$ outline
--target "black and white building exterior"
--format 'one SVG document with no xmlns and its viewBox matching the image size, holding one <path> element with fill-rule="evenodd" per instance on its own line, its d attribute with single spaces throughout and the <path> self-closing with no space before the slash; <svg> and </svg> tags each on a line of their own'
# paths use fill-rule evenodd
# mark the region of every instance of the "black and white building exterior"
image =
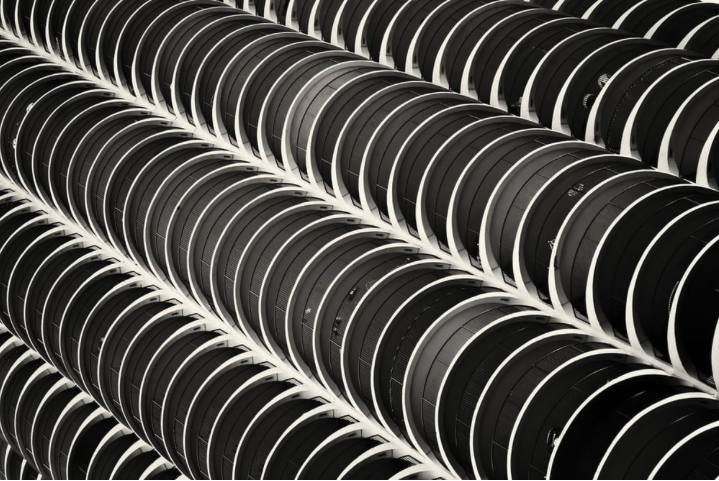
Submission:
<svg viewBox="0 0 719 481">
<path fill-rule="evenodd" d="M 678 479 L 719 477 L 719 409 L 715 380 L 719 366 L 719 4 L 688 0 L 274 0 L 0 0 L 0 476 L 4 479 L 590 479 Z"/>
</svg>

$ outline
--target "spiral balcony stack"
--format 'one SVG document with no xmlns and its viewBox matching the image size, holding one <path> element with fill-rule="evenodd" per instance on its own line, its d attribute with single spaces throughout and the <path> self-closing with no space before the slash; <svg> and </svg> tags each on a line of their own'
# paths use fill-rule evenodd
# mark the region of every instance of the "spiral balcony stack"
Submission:
<svg viewBox="0 0 719 481">
<path fill-rule="evenodd" d="M 0 476 L 4 479 L 589 479 L 686 479 L 719 477 L 719 412 L 715 379 L 719 373 L 719 183 L 719 5 L 689 0 L 499 0 L 237 0 L 0 0 Z"/>
</svg>

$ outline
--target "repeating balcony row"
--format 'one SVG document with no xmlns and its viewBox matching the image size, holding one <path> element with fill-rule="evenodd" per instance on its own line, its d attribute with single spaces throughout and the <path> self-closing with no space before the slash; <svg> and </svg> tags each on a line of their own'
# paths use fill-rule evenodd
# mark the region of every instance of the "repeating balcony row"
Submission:
<svg viewBox="0 0 719 481">
<path fill-rule="evenodd" d="M 382 58 L 384 47 L 388 56 L 397 50 L 403 59 L 410 44 L 430 46 L 430 52 L 436 52 L 445 35 L 454 35 L 457 28 L 464 27 L 468 14 L 494 0 L 455 1 L 439 0 L 402 0 L 394 2 L 343 0 L 226 0 L 227 3 L 330 42 L 370 55 L 376 60 Z M 599 25 L 629 32 L 633 35 L 696 51 L 708 56 L 719 57 L 719 41 L 714 34 L 719 23 L 719 7 L 715 4 L 692 0 L 535 0 L 530 4 L 585 19 Z M 12 12 L 14 2 L 10 1 L 7 5 Z M 427 55 L 420 50 L 419 56 Z"/>
<path fill-rule="evenodd" d="M 331 81 L 347 72 L 333 59 L 331 70 L 279 84 L 292 91 L 292 115 L 252 96 L 254 107 L 243 110 L 248 121 L 255 115 L 286 120 L 284 130 L 257 129 L 252 145 L 268 162 L 272 159 L 303 176 L 371 212 L 378 212 L 394 225 L 440 247 L 531 294 L 710 383 L 717 366 L 714 337 L 718 311 L 716 274 L 709 268 L 717 254 L 717 194 L 646 167 L 640 163 L 544 129 L 424 83 L 409 80 L 404 74 L 373 67 L 356 82 L 341 87 Z M 253 256 L 239 257 L 238 238 L 243 249 L 255 228 L 224 228 L 255 195 L 292 197 L 291 205 L 306 204 L 317 211 L 331 208 L 294 185 L 286 185 L 204 142 L 188 138 L 189 134 L 75 77 L 8 44 L 2 51 L 2 105 L 8 112 L 0 126 L 5 139 L 1 162 L 7 175 L 153 270 L 221 313 L 227 320 L 240 318 L 238 265 Z M 265 89 L 285 55 L 276 52 L 256 67 L 248 81 Z M 310 90 L 342 99 L 318 109 Z M 361 109 L 351 100 L 362 86 L 366 98 Z M 306 149 L 293 140 L 305 136 L 317 140 Z M 240 203 L 222 213 L 216 207 Z M 271 99 L 288 98 L 275 91 Z"/>
<path fill-rule="evenodd" d="M 334 407 L 276 367 L 256 360 L 254 355 L 236 342 L 236 336 L 211 328 L 202 319 L 159 289 L 144 285 L 136 273 L 126 271 L 120 263 L 102 257 L 84 242 L 11 193 L 0 198 L 0 294 L 4 324 L 120 420 L 188 475 L 200 479 L 296 479 L 384 479 L 395 476 L 402 478 L 424 472 L 424 468 L 410 457 L 396 457 L 392 447 L 380 437 L 369 435 L 351 417 L 336 417 Z M 29 417 L 27 429 L 33 429 L 33 417 Z M 68 466 L 83 466 L 70 459 Z"/>
<path fill-rule="evenodd" d="M 549 10 L 530 3 L 517 1 L 435 0 L 408 0 L 395 2 L 303 1 L 257 2 L 250 10 L 292 28 L 318 36 L 334 44 L 546 126 L 705 185 L 717 188 L 716 175 L 719 159 L 719 63 L 691 51 L 668 48 L 671 44 L 719 57 L 719 39 L 714 33 L 719 23 L 719 5 L 695 1 L 551 1 L 538 3 L 560 10 Z M 184 40 L 201 37 L 201 27 L 190 28 L 190 16 L 170 34 Z M 570 15 L 590 17 L 587 21 Z"/>
<path fill-rule="evenodd" d="M 628 31 L 637 36 L 654 39 L 678 47 L 696 51 L 708 56 L 719 57 L 719 41 L 712 32 L 719 24 L 719 9 L 717 5 L 697 0 L 666 0 L 655 2 L 644 0 L 536 0 L 537 4 L 584 18 L 618 29 Z"/>
<path fill-rule="evenodd" d="M 377 90 L 414 78 L 375 72 L 378 66 L 269 21 L 273 19 L 302 30 L 300 18 L 313 15 L 319 30 L 330 29 L 329 40 L 359 53 L 549 127 L 714 188 L 719 159 L 719 63 L 688 50 L 671 48 L 657 40 L 689 30 L 692 37 L 707 38 L 702 32 L 718 23 L 717 5 L 687 0 L 638 1 L 559 2 L 555 11 L 524 1 L 420 0 L 391 2 L 309 1 L 251 2 L 250 9 L 268 16 L 266 20 L 214 1 L 132 0 L 110 3 L 92 0 L 4 2 L 6 28 L 100 76 L 172 111 L 265 157 L 272 157 L 285 167 L 316 175 L 324 162 L 331 162 L 335 149 L 326 146 L 325 158 L 314 151 L 324 143 L 321 118 L 330 116 L 337 126 L 329 144 L 352 142 L 351 131 L 341 131 L 349 117 L 367 117 L 366 104 L 405 102 L 397 92 L 380 97 Z M 653 37 L 644 39 L 573 16 L 588 9 L 605 20 L 619 18 L 614 24 Z M 426 118 L 437 111 L 414 112 L 419 129 Z M 308 104 L 321 111 L 302 117 Z M 336 183 L 328 170 L 322 180 Z M 421 93 L 440 92 L 425 85 Z M 294 137 L 282 140 L 288 128 Z"/>
<path fill-rule="evenodd" d="M 3 407 L 0 414 L 0 425 L 3 440 L 0 459 L 4 479 L 45 479 L 178 479 L 180 472 L 98 405 L 87 395 L 2 326 L 0 336 L 0 403 Z"/>
<path fill-rule="evenodd" d="M 3 440 L 0 439 L 0 479 L 9 480 L 32 480 L 41 479 L 39 474 L 22 456 Z"/>
<path fill-rule="evenodd" d="M 365 438 L 351 418 L 334 418 L 331 407 L 269 365 L 254 363 L 251 355 L 221 332 L 208 330 L 201 320 L 183 313 L 179 305 L 151 288 L 140 286 L 137 278 L 109 260 L 102 260 L 11 194 L 2 196 L 0 267 L 0 293 L 3 321 L 66 375 L 65 379 L 9 334 L 0 352 L 0 363 L 9 368 L 0 381 L 0 398 L 8 396 L 0 422 L 3 432 L 42 462 L 44 450 L 66 445 L 31 433 L 44 429 L 63 434 L 78 450 L 60 449 L 67 469 L 103 469 L 112 474 L 141 468 L 127 452 L 146 460 L 134 436 L 93 403 L 66 379 L 72 379 L 163 454 L 196 478 L 379 479 L 419 475 L 410 458 L 393 459 L 381 439 Z M 484 292 L 463 276 L 453 275 L 434 264 L 413 262 L 394 269 L 363 296 L 356 286 L 373 283 L 368 275 L 353 286 L 338 304 L 359 303 L 350 319 L 361 312 L 390 327 L 380 337 L 384 338 L 380 369 L 370 373 L 362 356 L 356 372 L 347 373 L 368 404 L 371 390 L 375 415 L 384 422 L 390 416 L 414 443 L 431 449 L 458 475 L 515 479 L 596 477 L 654 477 L 660 479 L 719 474 L 714 462 L 719 415 L 714 397 L 697 392 L 671 376 L 496 292 Z M 343 351 L 365 351 L 378 330 L 370 321 L 367 336 Z M 73 400 L 86 416 L 74 415 L 55 399 Z M 84 445 L 99 446 L 90 460 L 76 460 Z M 24 444 L 23 436 L 45 441 L 41 448 Z M 12 420 L 27 419 L 23 428 L 7 428 Z M 332 324 L 336 333 L 345 327 L 338 315 Z M 60 477 L 80 477 L 84 474 L 73 471 Z M 45 387 L 53 394 L 45 397 L 38 390 Z"/>
<path fill-rule="evenodd" d="M 258 2 L 250 9 L 267 18 L 321 38 L 382 63 L 452 89 L 549 127 L 714 188 L 719 158 L 719 62 L 708 60 L 705 56 L 719 57 L 719 38 L 714 34 L 719 23 L 719 5 L 689 0 L 641 1 L 591 0 L 552 0 L 533 3 L 516 1 L 420 0 L 392 2 L 324 1 L 300 1 Z M 174 35 L 182 35 L 180 25 Z"/>
</svg>

